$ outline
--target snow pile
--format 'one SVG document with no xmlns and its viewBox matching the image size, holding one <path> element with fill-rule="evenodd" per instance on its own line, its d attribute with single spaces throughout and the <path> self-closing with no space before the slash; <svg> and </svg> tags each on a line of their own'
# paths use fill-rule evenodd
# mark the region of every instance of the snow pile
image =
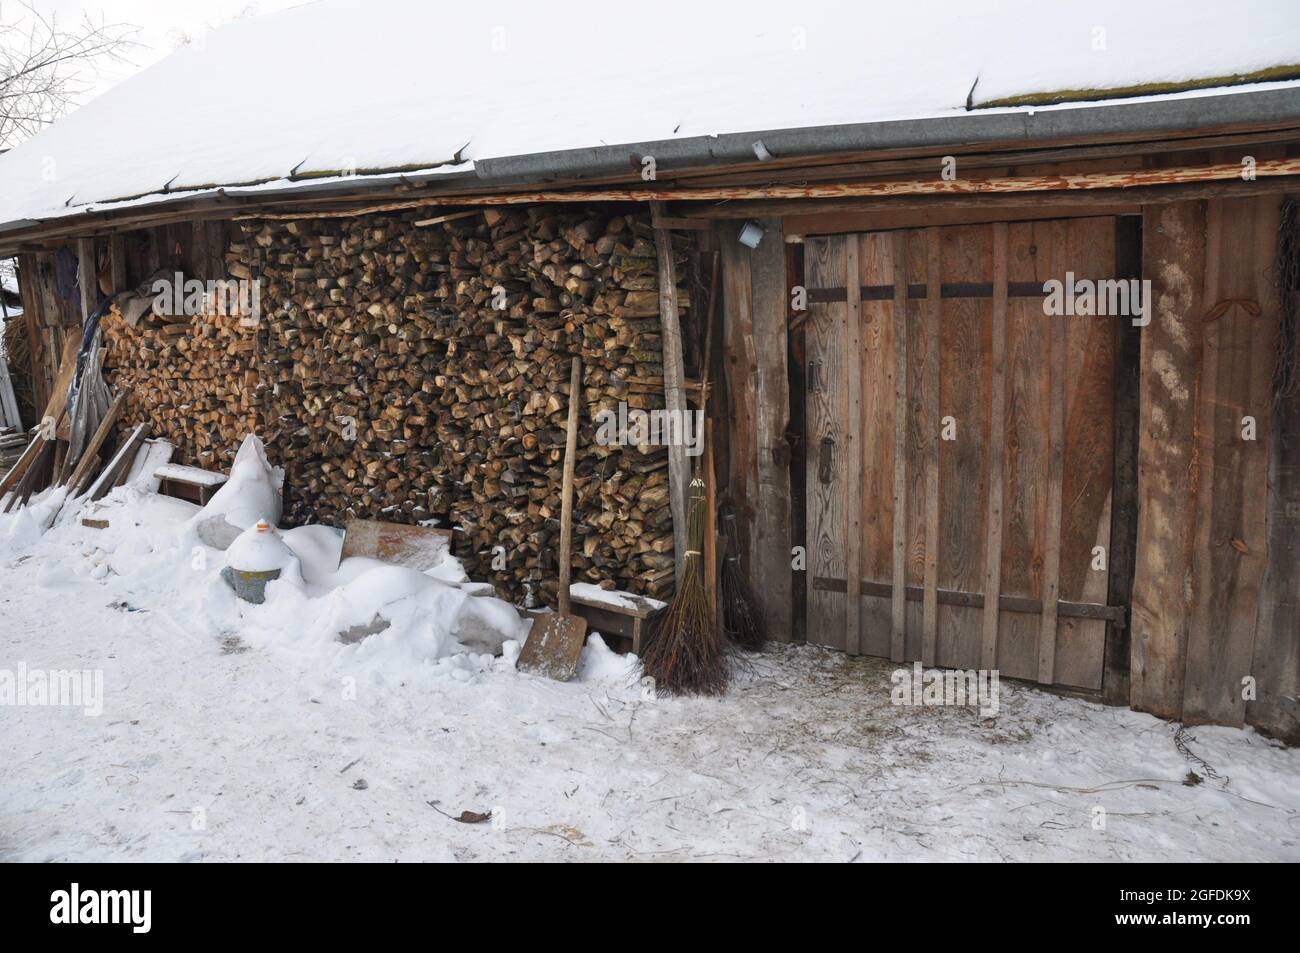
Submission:
<svg viewBox="0 0 1300 953">
<path fill-rule="evenodd" d="M 0 517 L 0 558 L 10 552 L 21 552 L 41 538 L 48 528 L 59 516 L 67 497 L 67 489 L 63 487 L 52 487 L 32 496 L 26 506 Z M 7 503 L 11 494 L 0 495 L 0 510 Z"/>
<path fill-rule="evenodd" d="M 55 495 L 0 519 L 0 559 L 40 549 L 43 582 L 54 589 L 75 586 L 81 579 L 102 580 L 126 591 L 126 602 L 152 605 L 186 629 L 206 632 L 292 659 L 305 667 L 360 672 L 382 683 L 401 683 L 427 676 L 467 680 L 496 665 L 506 646 L 523 642 L 531 625 L 509 604 L 492 596 L 471 594 L 463 565 L 448 553 L 425 573 L 364 556 L 340 560 L 343 532 L 329 527 L 306 526 L 279 532 L 269 523 L 280 510 L 280 473 L 269 465 L 259 439 L 249 436 L 240 449 L 229 480 L 202 510 L 192 503 L 151 493 L 145 480 L 117 488 L 93 507 L 95 519 L 108 521 L 107 529 L 88 529 L 69 511 L 48 534 L 43 528 L 62 501 Z M 251 572 L 280 570 L 280 577 L 266 585 L 266 602 L 256 605 L 240 601 L 220 573 L 226 567 Z"/>
<path fill-rule="evenodd" d="M 218 490 L 195 518 L 194 529 L 203 543 L 222 550 L 231 544 L 239 533 L 263 519 L 272 524 L 278 523 L 282 510 L 283 469 L 269 465 L 261 439 L 249 434 L 244 440 L 233 462 L 228 480 Z"/>
</svg>

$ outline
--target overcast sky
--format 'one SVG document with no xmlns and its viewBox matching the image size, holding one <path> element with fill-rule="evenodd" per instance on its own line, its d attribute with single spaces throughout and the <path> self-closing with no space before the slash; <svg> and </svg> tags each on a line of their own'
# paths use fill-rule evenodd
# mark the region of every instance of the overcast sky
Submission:
<svg viewBox="0 0 1300 953">
<path fill-rule="evenodd" d="M 127 52 L 128 62 L 103 61 L 81 78 L 86 90 L 80 98 L 82 103 L 102 93 L 121 80 L 167 55 L 188 37 L 192 39 L 234 18 L 272 12 L 301 4 L 305 0 L 34 0 L 34 6 L 45 14 L 53 13 L 64 28 L 70 28 L 86 14 L 109 23 L 129 24 L 140 28 L 135 38 L 138 45 Z M 27 14 L 15 0 L 0 0 L 0 22 L 9 25 Z"/>
</svg>

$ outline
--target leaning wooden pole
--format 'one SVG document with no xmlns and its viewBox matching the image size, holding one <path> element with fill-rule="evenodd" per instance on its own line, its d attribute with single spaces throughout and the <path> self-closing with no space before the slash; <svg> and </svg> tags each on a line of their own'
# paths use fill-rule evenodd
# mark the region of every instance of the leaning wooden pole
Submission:
<svg viewBox="0 0 1300 953">
<path fill-rule="evenodd" d="M 684 382 L 684 361 L 671 233 L 668 229 L 656 228 L 654 232 L 658 263 L 659 306 L 662 334 L 665 404 L 670 416 L 684 428 L 688 410 Z M 681 438 L 669 443 L 669 489 L 675 553 L 675 577 L 677 585 L 681 586 L 687 548 L 688 489 L 690 481 L 690 469 L 686 444 Z M 654 217 L 661 217 L 662 208 L 653 207 Z M 684 430 L 678 436 L 684 436 Z"/>
<path fill-rule="evenodd" d="M 581 359 L 575 356 L 572 360 L 571 369 L 566 445 L 562 480 L 561 525 L 558 603 L 560 615 L 568 616 L 572 614 L 570 601 L 573 497 L 579 409 L 581 398 Z"/>
</svg>

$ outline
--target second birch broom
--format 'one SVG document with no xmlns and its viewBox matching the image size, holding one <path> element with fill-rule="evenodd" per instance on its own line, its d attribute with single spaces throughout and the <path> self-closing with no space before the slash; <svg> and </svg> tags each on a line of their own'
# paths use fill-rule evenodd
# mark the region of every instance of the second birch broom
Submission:
<svg viewBox="0 0 1300 953">
<path fill-rule="evenodd" d="M 705 482 L 697 476 L 689 485 L 687 550 L 685 556 L 682 581 L 668 606 L 655 618 L 642 659 L 643 673 L 653 679 L 657 691 L 669 694 L 720 694 L 725 691 L 728 679 L 726 650 L 707 594 L 704 574 Z"/>
</svg>

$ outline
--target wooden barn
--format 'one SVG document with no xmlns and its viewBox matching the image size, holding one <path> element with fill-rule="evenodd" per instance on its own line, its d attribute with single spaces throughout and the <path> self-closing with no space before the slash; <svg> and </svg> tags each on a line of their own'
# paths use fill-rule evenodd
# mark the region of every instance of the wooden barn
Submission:
<svg viewBox="0 0 1300 953">
<path fill-rule="evenodd" d="M 553 599 L 559 467 L 570 355 L 584 359 L 574 578 L 664 597 L 683 549 L 685 482 L 701 462 L 678 447 L 599 444 L 594 415 L 611 407 L 706 410 L 712 435 L 705 453 L 720 499 L 737 514 L 742 554 L 771 637 L 927 666 L 988 670 L 1191 723 L 1244 725 L 1300 741 L 1300 49 L 1291 41 L 1201 65 L 1196 55 L 1224 25 L 1204 23 L 1201 48 L 1143 18 L 1113 32 L 1109 73 L 1069 55 L 1048 87 L 1009 66 L 903 93 L 901 53 L 861 67 L 832 22 L 814 18 L 786 56 L 762 35 L 729 43 L 722 63 L 707 30 L 647 39 L 685 47 L 641 79 L 650 89 L 607 104 L 563 101 L 564 81 L 528 91 L 532 54 L 503 62 L 504 77 L 452 104 L 404 98 L 337 125 L 334 99 L 277 108 L 275 131 L 213 127 L 224 104 L 266 94 L 239 64 L 348 11 L 329 2 L 217 32 L 202 51 L 184 50 L 0 160 L 0 255 L 17 255 L 38 407 L 50 397 L 66 342 L 102 309 L 108 381 L 126 394 L 121 426 L 146 422 L 194 466 L 227 467 L 243 433 L 257 432 L 286 472 L 286 517 L 295 523 L 359 515 L 404 522 L 449 519 L 468 567 L 509 597 Z M 160 274 L 259 282 L 260 322 L 123 312 L 127 294 Z M 475 11 L 455 13 L 465 46 L 496 35 Z M 181 116 L 164 144 L 142 134 L 152 116 Z M 356 81 L 382 104 L 391 66 Z M 610 51 L 560 77 L 620 68 Z M 209 88 L 178 81 L 198 69 L 231 79 Z M 416 41 L 389 38 L 393 60 L 421 55 Z M 333 58 L 313 49 L 304 89 Z M 914 42 L 957 43 L 958 23 Z M 61 172 L 39 179 L 53 155 Z"/>
</svg>

